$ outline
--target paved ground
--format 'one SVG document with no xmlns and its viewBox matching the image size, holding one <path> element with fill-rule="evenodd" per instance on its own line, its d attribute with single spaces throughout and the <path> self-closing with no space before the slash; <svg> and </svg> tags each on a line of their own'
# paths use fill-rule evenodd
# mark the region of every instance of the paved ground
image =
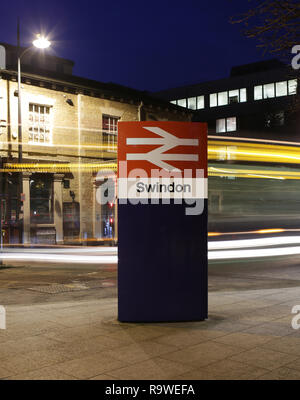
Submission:
<svg viewBox="0 0 300 400">
<path fill-rule="evenodd" d="M 209 264 L 209 319 L 203 322 L 140 324 L 124 324 L 117 322 L 116 267 L 87 265 L 67 266 L 56 265 L 17 267 L 0 269 L 0 303 L 7 307 L 7 330 L 0 330 L 0 379 L 213 379 L 300 379 L 300 330 L 293 330 L 291 326 L 291 307 L 300 303 L 300 258 L 292 257 L 278 260 Z"/>
</svg>

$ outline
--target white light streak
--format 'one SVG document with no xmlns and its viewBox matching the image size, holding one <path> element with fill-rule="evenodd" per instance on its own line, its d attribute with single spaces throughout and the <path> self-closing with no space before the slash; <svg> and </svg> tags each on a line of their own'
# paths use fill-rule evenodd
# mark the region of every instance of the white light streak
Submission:
<svg viewBox="0 0 300 400">
<path fill-rule="evenodd" d="M 208 260 L 233 259 L 256 258 L 265 257 L 283 256 L 292 255 L 300 255 L 300 246 L 295 247 L 290 247 L 272 248 L 264 249 L 234 250 L 216 251 L 212 251 L 208 253 Z"/>
<path fill-rule="evenodd" d="M 263 238 L 249 239 L 237 240 L 215 241 L 210 241 L 208 244 L 208 250 L 222 250 L 226 249 L 247 248 L 255 247 L 272 246 L 281 245 L 296 244 L 300 244 L 300 236 L 284 236 L 282 237 L 273 237 Z"/>
</svg>

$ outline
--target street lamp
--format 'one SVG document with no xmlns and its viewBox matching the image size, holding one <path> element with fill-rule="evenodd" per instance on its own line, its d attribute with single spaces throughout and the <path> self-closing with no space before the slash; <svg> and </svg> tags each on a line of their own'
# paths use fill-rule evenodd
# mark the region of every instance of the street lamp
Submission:
<svg viewBox="0 0 300 400">
<path fill-rule="evenodd" d="M 36 39 L 32 42 L 33 46 L 27 47 L 21 54 L 20 41 L 20 29 L 19 22 L 18 20 L 17 35 L 17 39 L 18 61 L 18 160 L 19 166 L 22 162 L 23 155 L 22 152 L 22 125 L 21 102 L 21 59 L 27 52 L 35 47 L 40 49 L 44 49 L 48 48 L 51 44 L 47 39 L 39 34 L 37 35 Z M 19 234 L 20 244 L 22 241 L 22 231 L 20 223 L 21 198 L 22 189 L 23 185 L 22 176 L 22 170 L 19 173 L 19 190 L 18 197 L 17 214 L 16 218 L 19 223 Z M 23 225 L 24 223 L 24 217 L 23 219 Z"/>
</svg>

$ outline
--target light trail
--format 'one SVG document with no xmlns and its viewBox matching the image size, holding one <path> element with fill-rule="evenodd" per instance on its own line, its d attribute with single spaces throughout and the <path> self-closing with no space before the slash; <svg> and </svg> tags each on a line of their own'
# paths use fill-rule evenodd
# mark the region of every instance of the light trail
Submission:
<svg viewBox="0 0 300 400">
<path fill-rule="evenodd" d="M 238 240 L 216 241 L 212 241 L 208 242 L 208 250 L 220 250 L 227 249 L 246 248 L 257 247 L 270 246 L 283 245 L 296 244 L 300 244 L 300 236 L 285 236 L 281 237 L 270 237 L 266 238 L 244 239 Z"/>
<path fill-rule="evenodd" d="M 215 260 L 236 259 L 255 258 L 268 257 L 281 256 L 296 255 L 300 255 L 300 246 L 295 247 L 291 247 L 273 248 L 264 249 L 234 250 L 216 251 L 212 251 L 208 253 L 208 260 Z"/>
<path fill-rule="evenodd" d="M 275 237 L 271 237 L 233 240 L 219 241 L 208 241 L 208 260 L 222 260 L 239 259 L 283 256 L 294 255 L 300 255 L 300 246 L 289 246 L 295 244 L 300 244 L 300 236 L 291 236 Z M 0 254 L 0 258 L 4 261 L 25 262 L 51 263 L 84 264 L 96 264 L 100 265 L 107 264 L 118 264 L 118 251 L 117 247 L 105 247 L 99 248 L 89 247 L 79 248 L 74 248 L 16 249 L 6 249 Z M 265 231 L 275 231 L 270 229 Z"/>
<path fill-rule="evenodd" d="M 58 263 L 88 264 L 117 264 L 119 258 L 115 255 L 107 256 L 103 255 L 99 256 L 88 256 L 56 254 L 44 254 L 26 253 L 0 253 L 0 259 L 8 261 L 12 261 L 39 262 L 43 263 L 47 262 Z"/>
<path fill-rule="evenodd" d="M 300 232 L 300 229 L 289 229 L 277 228 L 273 228 L 271 229 L 264 229 L 249 231 L 229 232 L 208 232 L 208 237 L 220 236 L 227 235 L 239 235 L 258 234 L 267 234 L 272 233 L 291 232 Z"/>
<path fill-rule="evenodd" d="M 226 140 L 240 142 L 246 142 L 270 144 L 282 145 L 295 146 L 300 146 L 300 142 L 283 141 L 279 140 L 261 139 L 253 138 L 225 136 L 209 135 L 208 134 L 208 139 L 217 140 Z"/>
<path fill-rule="evenodd" d="M 79 247 L 71 248 L 73 247 L 63 248 L 57 248 L 54 246 L 51 248 L 4 248 L 6 253 L 23 254 L 61 254 L 66 254 L 70 253 L 71 254 L 76 253 L 80 254 L 87 253 L 96 253 L 100 256 L 105 255 L 117 255 L 117 247 L 100 247 L 102 248 L 96 247 Z M 0 257 L 1 259 L 1 252 Z"/>
<path fill-rule="evenodd" d="M 267 257 L 273 257 L 295 255 L 300 255 L 300 246 L 292 246 L 290 245 L 300 244 L 300 236 L 271 236 L 273 237 L 268 237 L 248 239 L 226 240 L 208 241 L 208 260 L 218 260 L 245 259 Z M 300 229 L 261 229 L 261 230 L 241 232 L 229 232 L 225 233 L 211 232 L 209 236 L 237 235 L 262 234 L 289 232 L 299 232 Z"/>
</svg>

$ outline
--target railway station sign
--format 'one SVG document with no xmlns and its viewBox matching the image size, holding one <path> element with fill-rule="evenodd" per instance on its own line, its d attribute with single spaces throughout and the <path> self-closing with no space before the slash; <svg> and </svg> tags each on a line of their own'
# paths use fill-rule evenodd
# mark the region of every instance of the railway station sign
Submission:
<svg viewBox="0 0 300 400">
<path fill-rule="evenodd" d="M 118 317 L 120 321 L 173 321 L 202 320 L 207 317 L 207 127 L 205 123 L 144 121 L 146 122 L 118 122 L 118 129 Z"/>
</svg>

